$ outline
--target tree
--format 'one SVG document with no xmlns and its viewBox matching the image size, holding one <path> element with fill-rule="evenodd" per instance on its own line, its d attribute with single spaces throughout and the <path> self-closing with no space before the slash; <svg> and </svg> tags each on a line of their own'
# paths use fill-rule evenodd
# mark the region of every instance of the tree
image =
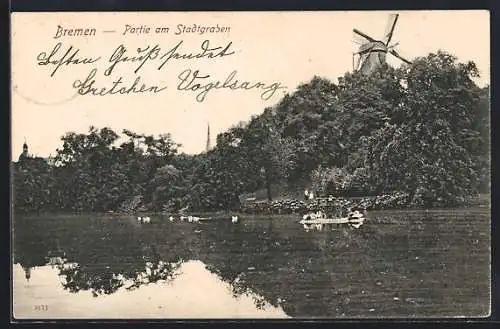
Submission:
<svg viewBox="0 0 500 329">
<path fill-rule="evenodd" d="M 264 184 L 267 190 L 268 200 L 272 200 L 271 185 L 287 178 L 288 172 L 294 151 L 291 139 L 286 137 L 282 136 L 275 113 L 272 108 L 267 108 L 262 115 L 254 117 L 249 122 L 246 133 L 241 144 L 246 150 L 248 162 L 253 164 L 252 168 L 254 175 L 261 175 L 261 180 Z"/>
<path fill-rule="evenodd" d="M 273 121 L 281 139 L 276 145 L 286 143 L 288 150 L 288 157 L 285 162 L 287 181 L 291 183 L 302 180 L 309 176 L 310 172 L 319 165 L 328 165 L 336 163 L 342 158 L 343 149 L 340 143 L 340 130 L 335 120 L 338 109 L 338 96 L 339 88 L 333 83 L 326 79 L 315 76 L 307 83 L 298 86 L 297 91 L 290 95 L 286 95 L 276 106 L 273 112 Z"/>
<path fill-rule="evenodd" d="M 402 71 L 406 87 L 402 104 L 395 109 L 390 122 L 371 136 L 368 144 L 371 152 L 366 153 L 372 170 L 379 173 L 384 191 L 399 190 L 407 191 L 412 195 L 413 203 L 429 206 L 435 202 L 441 204 L 457 203 L 478 192 L 478 175 L 474 167 L 474 145 L 480 142 L 478 133 L 472 124 L 472 120 L 476 115 L 479 100 L 476 86 L 471 78 L 479 76 L 474 63 L 457 63 L 455 57 L 443 52 L 439 52 L 423 58 L 416 59 L 409 68 L 404 67 Z"/>
<path fill-rule="evenodd" d="M 14 208 L 16 211 L 27 212 L 46 210 L 50 207 L 51 202 L 51 192 L 53 184 L 52 169 L 44 159 L 36 157 L 27 157 L 22 159 L 17 163 L 13 163 L 13 184 Z"/>
<path fill-rule="evenodd" d="M 156 171 L 155 175 L 150 183 L 153 189 L 153 194 L 152 201 L 156 210 L 164 210 L 175 211 L 181 208 L 182 197 L 186 194 L 186 184 L 182 179 L 182 175 L 181 171 L 172 165 L 168 164 L 161 167 Z"/>
</svg>

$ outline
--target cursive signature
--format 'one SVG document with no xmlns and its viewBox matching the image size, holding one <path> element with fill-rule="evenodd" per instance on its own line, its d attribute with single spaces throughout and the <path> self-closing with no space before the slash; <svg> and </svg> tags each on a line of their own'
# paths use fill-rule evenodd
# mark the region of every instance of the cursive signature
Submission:
<svg viewBox="0 0 500 329">
<path fill-rule="evenodd" d="M 141 76 L 136 76 L 135 80 L 131 85 L 127 85 L 120 76 L 117 80 L 113 81 L 111 87 L 95 87 L 95 77 L 98 69 L 92 69 L 84 80 L 75 80 L 73 84 L 73 88 L 77 89 L 77 93 L 80 95 L 85 95 L 89 94 L 95 96 L 102 96 L 119 94 L 124 95 L 138 93 L 151 93 L 155 94 L 167 89 L 167 87 L 161 87 L 156 85 L 148 86 L 144 84 L 140 84 L 141 80 Z"/>
<path fill-rule="evenodd" d="M 178 74 L 179 82 L 177 89 L 181 91 L 188 91 L 197 92 L 196 99 L 199 102 L 203 102 L 210 91 L 214 89 L 246 90 L 257 89 L 262 89 L 261 98 L 263 100 L 269 100 L 278 90 L 287 88 L 279 82 L 268 83 L 260 82 L 240 81 L 236 79 L 237 71 L 235 70 L 230 73 L 223 82 L 219 81 L 209 81 L 210 75 L 202 75 L 198 70 L 192 71 L 191 69 L 187 69 Z"/>
<path fill-rule="evenodd" d="M 55 66 L 50 75 L 52 77 L 54 76 L 61 66 L 65 65 L 66 66 L 76 64 L 92 64 L 100 60 L 100 56 L 96 58 L 88 57 L 78 57 L 80 50 L 70 45 L 66 52 L 60 50 L 62 46 L 62 42 L 58 42 L 49 53 L 45 52 L 40 52 L 37 56 L 38 65 L 44 66 L 47 65 L 51 65 Z M 64 52 L 62 56 L 60 55 Z"/>
</svg>

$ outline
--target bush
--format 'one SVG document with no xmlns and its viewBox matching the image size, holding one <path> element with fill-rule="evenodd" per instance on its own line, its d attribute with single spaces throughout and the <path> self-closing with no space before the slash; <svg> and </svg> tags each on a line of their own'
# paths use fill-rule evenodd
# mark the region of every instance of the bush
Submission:
<svg viewBox="0 0 500 329">
<path fill-rule="evenodd" d="M 349 187 L 349 194 L 352 196 L 367 196 L 375 194 L 375 188 L 370 176 L 369 172 L 367 168 L 357 168 L 354 172 L 351 177 L 351 183 Z"/>
<path fill-rule="evenodd" d="M 394 192 L 396 193 L 354 199 L 338 198 L 316 199 L 310 202 L 305 202 L 297 200 L 288 200 L 248 203 L 242 206 L 241 210 L 243 213 L 262 214 L 303 214 L 309 212 L 313 212 L 321 210 L 330 215 L 336 216 L 340 213 L 344 213 L 349 209 L 381 210 L 398 209 L 405 209 L 413 206 L 410 201 L 410 197 L 408 193 L 400 192 Z"/>
<path fill-rule="evenodd" d="M 311 177 L 312 185 L 318 196 L 349 197 L 358 197 L 374 195 L 375 193 L 375 186 L 369 172 L 368 168 L 358 168 L 351 174 L 344 168 L 325 168 L 319 167 L 311 173 Z"/>
<path fill-rule="evenodd" d="M 335 167 L 331 168 L 323 168 L 320 166 L 312 172 L 311 177 L 312 185 L 313 189 L 318 196 L 345 196 L 349 194 L 350 189 L 351 185 L 352 175 L 347 172 L 344 168 L 339 168 Z"/>
</svg>

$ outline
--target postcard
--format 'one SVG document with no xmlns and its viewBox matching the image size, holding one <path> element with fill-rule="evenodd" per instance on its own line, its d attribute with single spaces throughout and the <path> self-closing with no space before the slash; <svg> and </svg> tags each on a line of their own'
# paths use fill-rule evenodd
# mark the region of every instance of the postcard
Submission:
<svg viewBox="0 0 500 329">
<path fill-rule="evenodd" d="M 12 12 L 11 34 L 12 316 L 13 320 L 108 319 L 223 319 L 274 318 L 309 319 L 438 318 L 487 317 L 491 314 L 490 43 L 489 11 L 447 11 L 95 12 Z"/>
</svg>

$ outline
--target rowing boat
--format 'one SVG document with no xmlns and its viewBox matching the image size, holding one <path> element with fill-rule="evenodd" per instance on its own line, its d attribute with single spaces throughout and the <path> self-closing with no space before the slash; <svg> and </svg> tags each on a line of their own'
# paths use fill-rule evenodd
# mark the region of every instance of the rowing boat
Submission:
<svg viewBox="0 0 500 329">
<path fill-rule="evenodd" d="M 338 224 L 357 223 L 362 222 L 365 220 L 362 218 L 338 217 L 340 218 L 321 218 L 306 220 L 302 220 L 301 219 L 300 224 L 307 224 L 305 225 L 312 224 Z"/>
<path fill-rule="evenodd" d="M 310 215 L 308 219 L 304 219 L 299 222 L 301 224 L 306 228 L 317 227 L 322 227 L 325 225 L 333 224 L 337 225 L 342 224 L 347 224 L 352 226 L 358 229 L 364 222 L 364 217 L 359 213 L 355 216 L 339 217 L 330 218 L 322 217 L 313 217 L 312 219 Z"/>
</svg>

